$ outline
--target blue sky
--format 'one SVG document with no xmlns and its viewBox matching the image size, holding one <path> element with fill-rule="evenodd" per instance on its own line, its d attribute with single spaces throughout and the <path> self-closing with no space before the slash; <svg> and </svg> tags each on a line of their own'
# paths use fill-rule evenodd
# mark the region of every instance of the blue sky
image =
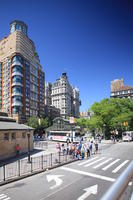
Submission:
<svg viewBox="0 0 133 200">
<path fill-rule="evenodd" d="M 24 21 L 28 26 L 28 35 L 35 43 L 36 49 L 40 57 L 41 64 L 45 72 L 46 77 L 46 81 L 53 82 L 61 76 L 62 72 L 67 72 L 68 77 L 71 84 L 78 87 L 80 90 L 80 96 L 82 103 L 81 110 L 87 110 L 94 102 L 110 96 L 110 84 L 111 80 L 124 78 L 125 82 L 125 85 L 129 85 L 133 86 L 133 5 L 133 1 L 129 0 L 104 0 L 35 0 L 31 1 L 1 0 L 0 3 L 0 38 L 9 34 L 9 22 L 15 19 Z"/>
</svg>

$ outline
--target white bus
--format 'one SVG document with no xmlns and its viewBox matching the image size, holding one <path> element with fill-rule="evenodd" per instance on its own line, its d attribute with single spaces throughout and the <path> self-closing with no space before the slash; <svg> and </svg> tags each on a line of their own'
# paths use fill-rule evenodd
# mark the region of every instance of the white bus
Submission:
<svg viewBox="0 0 133 200">
<path fill-rule="evenodd" d="M 48 138 L 50 140 L 56 141 L 67 142 L 67 141 L 72 142 L 72 138 L 73 138 L 73 142 L 80 142 L 81 136 L 80 138 L 80 133 L 78 133 L 74 131 L 73 130 L 73 134 L 71 131 L 50 131 Z"/>
<path fill-rule="evenodd" d="M 126 131 L 122 133 L 122 140 L 128 142 L 129 142 L 133 140 L 133 131 Z"/>
</svg>

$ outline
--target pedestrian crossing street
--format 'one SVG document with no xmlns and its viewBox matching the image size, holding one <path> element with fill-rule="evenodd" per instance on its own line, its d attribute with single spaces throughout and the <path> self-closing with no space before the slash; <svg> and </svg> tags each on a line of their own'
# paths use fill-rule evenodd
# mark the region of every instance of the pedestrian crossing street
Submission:
<svg viewBox="0 0 133 200">
<path fill-rule="evenodd" d="M 11 198 L 4 194 L 0 194 L 0 200 L 10 200 Z"/>
<path fill-rule="evenodd" d="M 114 174 L 118 172 L 125 167 L 127 167 L 130 162 L 130 160 L 124 160 L 124 161 L 118 158 L 119 159 L 114 158 L 110 157 L 112 158 L 104 157 L 100 157 L 96 156 L 96 157 L 91 158 L 87 160 L 83 161 L 78 164 L 78 166 L 81 166 L 86 168 L 88 167 L 92 167 L 94 169 L 100 169 L 104 171 L 112 169 L 111 170 L 113 174 L 114 172 Z"/>
</svg>

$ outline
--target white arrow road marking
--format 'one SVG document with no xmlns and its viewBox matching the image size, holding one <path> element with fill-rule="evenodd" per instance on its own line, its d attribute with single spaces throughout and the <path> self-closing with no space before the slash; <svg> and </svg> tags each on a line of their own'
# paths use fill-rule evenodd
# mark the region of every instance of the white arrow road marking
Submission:
<svg viewBox="0 0 133 200">
<path fill-rule="evenodd" d="M 77 200 L 84 200 L 85 199 L 92 194 L 97 194 L 97 191 L 98 185 L 95 185 L 90 187 L 82 190 L 86 191 L 83 195 L 78 198 Z"/>
<path fill-rule="evenodd" d="M 109 181 L 110 182 L 114 182 L 115 180 L 116 179 L 112 178 L 100 175 L 87 172 L 86 172 L 79 170 L 73 169 L 66 167 L 61 167 L 61 169 L 72 172 L 76 172 L 75 173 L 84 175 L 96 178 L 103 180 Z"/>
<path fill-rule="evenodd" d="M 50 189 L 53 189 L 61 185 L 63 182 L 60 178 L 61 177 L 65 175 L 47 175 L 47 181 L 49 182 L 53 180 L 57 183 L 55 185 L 50 187 Z"/>
</svg>

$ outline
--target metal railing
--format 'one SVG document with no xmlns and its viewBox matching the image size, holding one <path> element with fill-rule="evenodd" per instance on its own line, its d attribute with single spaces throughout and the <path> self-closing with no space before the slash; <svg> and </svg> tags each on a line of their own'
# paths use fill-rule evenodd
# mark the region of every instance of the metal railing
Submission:
<svg viewBox="0 0 133 200">
<path fill-rule="evenodd" d="M 44 149 L 44 150 L 48 149 L 48 141 L 34 141 L 34 149 Z"/>
<path fill-rule="evenodd" d="M 44 171 L 49 168 L 53 168 L 52 167 L 67 163 L 68 161 L 72 161 L 76 159 L 73 155 L 67 155 L 65 152 L 65 154 L 62 152 L 58 152 L 60 153 L 54 153 L 47 155 L 42 155 L 38 157 L 31 157 L 31 161 L 32 162 L 28 163 L 28 158 L 22 159 L 12 163 L 4 165 L 0 167 L 0 184 L 4 183 L 6 181 L 13 180 L 19 177 L 26 175 L 31 174 L 35 172 Z"/>
<path fill-rule="evenodd" d="M 102 200 L 127 200 L 131 199 L 133 200 L 133 196 L 132 194 L 133 190 L 132 186 L 132 182 L 131 182 L 133 178 L 133 160 L 130 164 L 120 176 L 107 192 L 101 199 Z M 128 189 L 128 187 L 129 185 L 130 189 Z"/>
</svg>

